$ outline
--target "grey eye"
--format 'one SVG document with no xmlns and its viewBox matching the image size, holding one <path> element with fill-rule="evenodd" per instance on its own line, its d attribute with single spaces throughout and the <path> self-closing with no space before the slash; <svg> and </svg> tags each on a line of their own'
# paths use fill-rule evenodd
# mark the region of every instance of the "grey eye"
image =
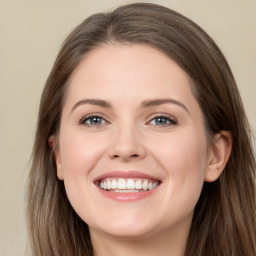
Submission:
<svg viewBox="0 0 256 256">
<path fill-rule="evenodd" d="M 83 124 L 85 124 L 91 126 L 96 126 L 101 125 L 106 123 L 106 122 L 102 117 L 98 116 L 89 116 L 91 117 L 87 117 L 83 119 L 82 119 L 80 123 Z"/>
<path fill-rule="evenodd" d="M 148 123 L 152 125 L 164 126 L 168 125 L 177 124 L 177 122 L 169 117 L 161 116 L 159 116 L 154 118 Z"/>
</svg>

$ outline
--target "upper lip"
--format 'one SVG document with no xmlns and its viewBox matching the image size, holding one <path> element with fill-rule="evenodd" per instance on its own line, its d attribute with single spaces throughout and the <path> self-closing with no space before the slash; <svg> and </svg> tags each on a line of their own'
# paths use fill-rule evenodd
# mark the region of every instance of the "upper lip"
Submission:
<svg viewBox="0 0 256 256">
<path fill-rule="evenodd" d="M 160 182 L 159 178 L 157 178 L 151 175 L 141 172 L 133 170 L 127 171 L 123 171 L 117 170 L 119 171 L 113 171 L 105 173 L 99 176 L 94 179 L 94 182 L 97 182 L 107 178 L 141 178 L 153 180 L 158 181 Z"/>
</svg>

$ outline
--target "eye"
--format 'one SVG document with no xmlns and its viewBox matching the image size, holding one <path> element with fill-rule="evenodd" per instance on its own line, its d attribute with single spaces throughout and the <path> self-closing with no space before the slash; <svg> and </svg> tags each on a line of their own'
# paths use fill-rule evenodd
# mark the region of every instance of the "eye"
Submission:
<svg viewBox="0 0 256 256">
<path fill-rule="evenodd" d="M 166 126 L 175 125 L 177 124 L 177 120 L 172 117 L 168 115 L 157 115 L 148 122 L 149 125 Z"/>
<path fill-rule="evenodd" d="M 90 115 L 92 116 L 87 116 L 82 118 L 79 123 L 83 125 L 90 126 L 100 126 L 107 123 L 106 121 L 103 117 L 96 115 Z"/>
</svg>

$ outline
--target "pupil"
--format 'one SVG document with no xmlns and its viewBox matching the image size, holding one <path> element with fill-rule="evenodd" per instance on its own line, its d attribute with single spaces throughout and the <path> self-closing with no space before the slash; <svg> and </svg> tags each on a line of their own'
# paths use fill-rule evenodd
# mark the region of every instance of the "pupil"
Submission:
<svg viewBox="0 0 256 256">
<path fill-rule="evenodd" d="M 97 117 L 93 117 L 91 121 L 92 124 L 98 124 L 102 121 L 99 120 L 101 119 Z"/>
<path fill-rule="evenodd" d="M 156 122 L 159 124 L 166 124 L 166 122 L 167 122 L 165 118 L 160 117 L 158 118 L 157 118 Z"/>
</svg>

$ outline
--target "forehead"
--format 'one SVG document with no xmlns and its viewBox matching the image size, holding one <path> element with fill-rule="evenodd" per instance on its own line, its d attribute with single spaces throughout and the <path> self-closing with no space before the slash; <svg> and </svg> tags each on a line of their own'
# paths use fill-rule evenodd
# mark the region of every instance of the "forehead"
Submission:
<svg viewBox="0 0 256 256">
<path fill-rule="evenodd" d="M 176 93 L 189 93 L 191 87 L 188 76 L 177 64 L 164 53 L 149 46 L 143 45 L 130 45 L 117 44 L 113 45 L 104 45 L 97 48 L 88 53 L 73 72 L 69 88 L 69 93 L 79 95 L 83 90 L 87 95 L 94 92 L 103 92 L 104 90 L 108 90 L 108 92 L 121 91 L 125 94 L 132 91 L 132 89 L 136 89 L 137 93 L 152 93 L 154 97 L 159 93 L 169 93 L 172 89 L 172 95 Z"/>
</svg>

